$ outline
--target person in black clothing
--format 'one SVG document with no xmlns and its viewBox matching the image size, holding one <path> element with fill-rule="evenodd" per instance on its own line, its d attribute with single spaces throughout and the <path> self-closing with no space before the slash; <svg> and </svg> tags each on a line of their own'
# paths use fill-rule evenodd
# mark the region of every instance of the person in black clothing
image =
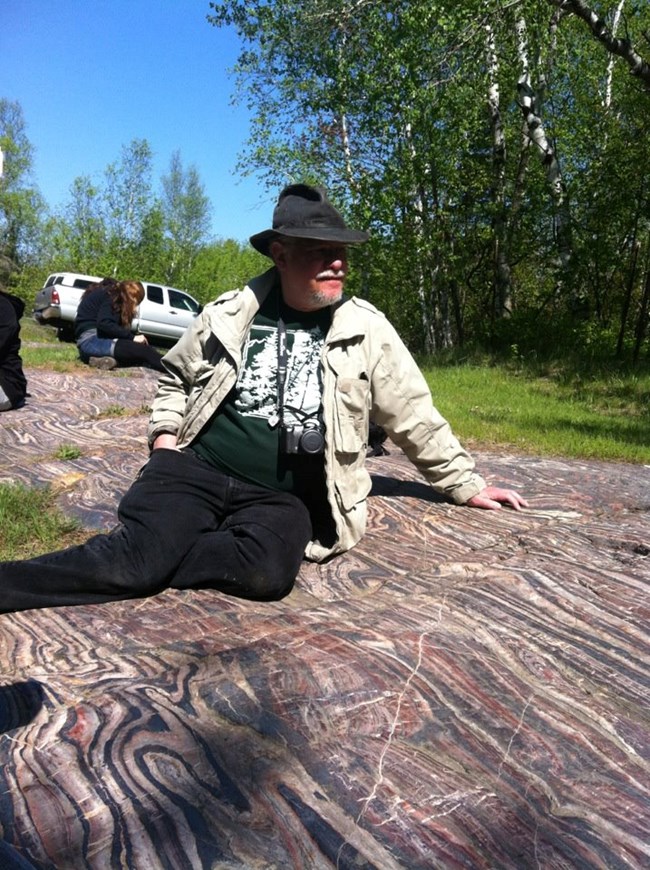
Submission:
<svg viewBox="0 0 650 870">
<path fill-rule="evenodd" d="M 21 357 L 19 352 L 21 346 L 19 321 L 24 312 L 25 305 L 19 298 L 0 290 L 0 412 L 18 408 L 24 405 L 27 392 L 27 383 L 23 370 Z"/>
<path fill-rule="evenodd" d="M 138 281 L 117 281 L 109 278 L 87 289 L 79 305 L 75 320 L 75 336 L 80 358 L 91 366 L 103 369 L 111 369 L 117 366 L 144 366 L 164 372 L 161 361 L 162 355 L 149 345 L 145 336 L 132 331 L 131 324 L 137 308 L 144 297 L 144 286 Z"/>
</svg>

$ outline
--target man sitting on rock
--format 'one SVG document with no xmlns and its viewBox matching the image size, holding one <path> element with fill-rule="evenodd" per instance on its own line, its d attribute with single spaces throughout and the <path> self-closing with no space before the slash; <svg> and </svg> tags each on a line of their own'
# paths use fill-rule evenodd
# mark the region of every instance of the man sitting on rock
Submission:
<svg viewBox="0 0 650 870">
<path fill-rule="evenodd" d="M 349 228 L 321 189 L 299 184 L 284 189 L 275 208 L 272 227 L 250 238 L 254 247 L 272 260 L 273 266 L 241 290 L 226 293 L 205 308 L 166 357 L 150 419 L 151 457 L 119 505 L 120 525 L 108 535 L 98 535 L 81 546 L 26 561 L 0 564 L 0 611 L 99 602 L 152 595 L 166 588 L 213 588 L 230 595 L 259 600 L 279 599 L 289 593 L 304 557 L 321 562 L 354 547 L 364 534 L 371 481 L 365 463 L 370 419 L 383 428 L 433 487 L 453 502 L 486 509 L 519 508 L 527 504 L 516 492 L 486 485 L 440 413 L 434 408 L 427 384 L 408 350 L 384 315 L 364 300 L 342 296 L 348 269 L 347 246 L 367 241 L 367 233 Z"/>
</svg>

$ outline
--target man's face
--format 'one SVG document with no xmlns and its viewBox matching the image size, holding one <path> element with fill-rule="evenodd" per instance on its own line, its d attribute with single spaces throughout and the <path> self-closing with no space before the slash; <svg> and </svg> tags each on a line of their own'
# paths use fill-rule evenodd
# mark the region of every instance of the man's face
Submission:
<svg viewBox="0 0 650 870">
<path fill-rule="evenodd" d="M 329 306 L 341 298 L 348 267 L 346 246 L 339 243 L 331 242 L 300 240 L 278 240 L 272 243 L 271 252 L 275 263 L 281 275 L 283 296 L 286 303 L 291 307 L 301 311 L 312 311 Z"/>
</svg>

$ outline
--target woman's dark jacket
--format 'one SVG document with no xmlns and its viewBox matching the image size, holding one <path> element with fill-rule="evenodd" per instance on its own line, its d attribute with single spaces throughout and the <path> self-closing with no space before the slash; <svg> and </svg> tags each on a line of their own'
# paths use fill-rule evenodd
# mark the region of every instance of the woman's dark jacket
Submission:
<svg viewBox="0 0 650 870">
<path fill-rule="evenodd" d="M 27 382 L 23 372 L 22 361 L 19 353 L 21 344 L 19 322 L 24 312 L 25 305 L 19 298 L 0 290 L 0 385 L 14 408 L 23 403 L 27 390 Z"/>
<path fill-rule="evenodd" d="M 96 328 L 98 337 L 103 338 L 118 338 L 133 339 L 133 331 L 121 325 L 119 312 L 113 309 L 113 299 L 105 288 L 101 287 L 91 291 L 83 296 L 77 310 L 75 321 L 75 337 L 78 341 L 85 332 Z"/>
</svg>

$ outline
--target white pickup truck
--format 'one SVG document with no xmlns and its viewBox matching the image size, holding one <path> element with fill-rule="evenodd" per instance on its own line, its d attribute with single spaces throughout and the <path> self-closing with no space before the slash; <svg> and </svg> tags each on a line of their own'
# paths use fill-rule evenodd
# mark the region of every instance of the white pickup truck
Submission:
<svg viewBox="0 0 650 870">
<path fill-rule="evenodd" d="M 202 309 L 200 303 L 184 291 L 160 284 L 143 281 L 145 295 L 131 326 L 152 341 L 175 342 Z M 33 316 L 38 323 L 55 327 L 60 341 L 74 341 L 74 321 L 79 302 L 85 290 L 91 285 L 100 281 L 99 277 L 77 273 L 62 272 L 49 275 L 44 286 L 36 295 Z"/>
</svg>

